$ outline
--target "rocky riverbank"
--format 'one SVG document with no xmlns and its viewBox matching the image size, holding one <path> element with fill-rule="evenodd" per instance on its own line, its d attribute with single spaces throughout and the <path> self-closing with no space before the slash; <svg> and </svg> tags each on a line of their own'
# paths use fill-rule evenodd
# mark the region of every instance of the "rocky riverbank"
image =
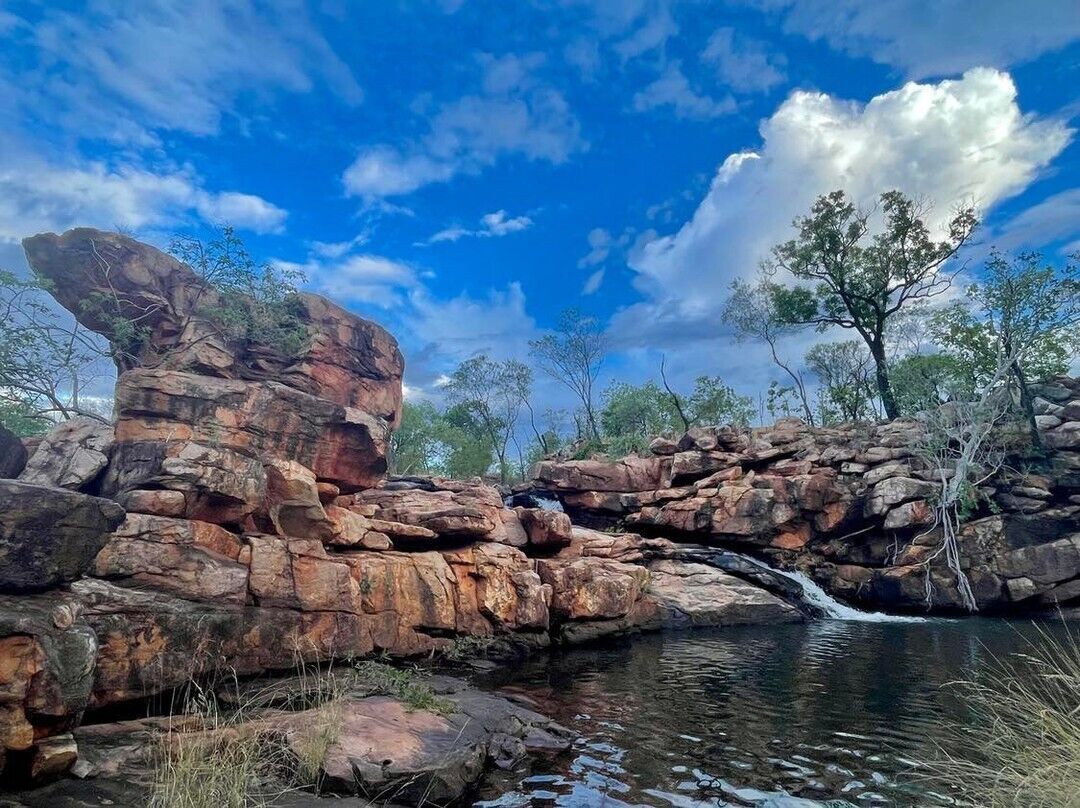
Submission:
<svg viewBox="0 0 1080 808">
<path fill-rule="evenodd" d="M 387 444 L 400 412 L 403 359 L 389 333 L 317 296 L 300 295 L 296 311 L 308 337 L 303 351 L 287 355 L 270 345 L 226 339 L 205 312 L 216 302 L 190 269 L 152 247 L 115 234 L 81 229 L 25 241 L 30 265 L 56 284 L 56 298 L 87 326 L 114 340 L 113 323 L 80 304 L 108 291 L 123 319 L 139 322 L 145 333 L 121 358 L 114 425 L 78 418 L 25 445 L 4 433 L 5 479 L 0 479 L 0 767 L 7 778 L 47 779 L 72 771 L 89 775 L 79 751 L 107 713 L 167 692 L 216 672 L 245 677 L 327 660 L 348 660 L 379 653 L 398 658 L 432 654 L 466 638 L 498 637 L 528 648 L 581 641 L 645 629 L 802 620 L 801 611 L 780 596 L 719 569 L 679 558 L 670 541 L 576 527 L 567 515 L 536 507 L 506 507 L 501 492 L 481 482 L 385 478 Z M 359 765 L 353 749 L 341 758 Z"/>
<path fill-rule="evenodd" d="M 557 498 L 577 523 L 735 549 L 765 559 L 773 566 L 805 571 L 836 598 L 874 609 L 943 613 L 964 613 L 955 577 L 936 550 L 942 537 L 933 527 L 934 474 L 914 453 L 923 427 L 915 420 L 814 429 L 793 418 L 755 429 L 695 428 L 677 439 L 656 439 L 648 455 L 614 460 L 554 460 L 541 463 L 527 491 Z M 1058 378 L 1034 388 L 1037 422 L 1050 455 L 1043 459 L 1010 458 L 999 472 L 982 483 L 975 511 L 963 526 L 959 537 L 960 565 L 968 577 L 981 612 L 1030 614 L 1080 603 L 1080 379 Z M 927 571 L 931 594 L 927 603 Z"/>
</svg>

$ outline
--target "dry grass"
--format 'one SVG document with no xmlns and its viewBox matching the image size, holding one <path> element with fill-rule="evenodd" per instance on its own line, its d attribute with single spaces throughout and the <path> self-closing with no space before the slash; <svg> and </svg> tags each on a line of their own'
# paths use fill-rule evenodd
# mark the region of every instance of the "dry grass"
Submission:
<svg viewBox="0 0 1080 808">
<path fill-rule="evenodd" d="M 184 731 L 173 731 L 163 737 L 155 757 L 150 804 L 151 808 L 250 808 L 268 804 L 274 795 L 268 790 L 267 773 L 273 766 L 270 758 L 277 753 L 260 731 L 244 726 L 247 720 L 243 710 L 222 710 L 215 695 L 192 682 L 180 725 L 184 725 Z M 191 718 L 195 719 L 199 731 L 190 731 Z"/>
<path fill-rule="evenodd" d="M 326 755 L 340 737 L 344 721 L 344 699 L 386 694 L 402 701 L 407 709 L 449 714 L 455 710 L 453 702 L 439 696 L 413 671 L 369 660 L 350 666 L 310 666 L 297 659 L 295 675 L 284 680 L 241 685 L 233 679 L 228 688 L 215 690 L 190 680 L 180 710 L 172 714 L 171 729 L 162 739 L 154 759 L 150 808 L 260 808 L 270 805 L 285 792 L 299 788 L 319 792 Z M 280 709 L 304 711 L 304 720 L 283 728 Z"/>
<path fill-rule="evenodd" d="M 1027 651 L 993 663 L 984 682 L 958 682 L 956 686 L 974 713 L 975 722 L 961 730 L 929 768 L 933 779 L 958 794 L 962 804 L 991 808 L 1080 808 L 1080 641 L 1070 633 L 1061 641 L 1040 630 Z"/>
</svg>

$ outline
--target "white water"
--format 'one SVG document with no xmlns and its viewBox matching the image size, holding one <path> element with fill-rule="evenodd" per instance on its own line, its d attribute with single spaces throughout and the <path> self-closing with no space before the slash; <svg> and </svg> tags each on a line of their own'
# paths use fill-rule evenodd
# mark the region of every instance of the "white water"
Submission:
<svg viewBox="0 0 1080 808">
<path fill-rule="evenodd" d="M 879 622 L 922 622 L 924 618 L 909 616 L 894 615 L 878 612 L 865 612 L 841 603 L 829 595 L 823 588 L 802 572 L 770 568 L 776 573 L 796 582 L 802 587 L 804 599 L 813 606 L 821 611 L 825 618 L 844 621 Z"/>
</svg>

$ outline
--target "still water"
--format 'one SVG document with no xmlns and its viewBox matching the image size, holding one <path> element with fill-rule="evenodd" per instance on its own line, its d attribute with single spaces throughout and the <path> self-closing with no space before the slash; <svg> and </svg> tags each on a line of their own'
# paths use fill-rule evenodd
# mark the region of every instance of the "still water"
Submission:
<svg viewBox="0 0 1080 808">
<path fill-rule="evenodd" d="M 504 686 L 534 698 L 545 712 L 580 734 L 572 755 L 536 764 L 529 773 L 509 775 L 486 791 L 477 805 L 492 808 L 535 806 L 768 806 L 775 808 L 864 805 L 930 806 L 951 804 L 948 795 L 936 794 L 913 771 L 946 740 L 951 725 L 972 720 L 950 682 L 979 676 L 991 658 L 1029 649 L 1035 630 L 1031 623 L 970 619 L 894 623 L 823 620 L 801 625 L 739 628 L 638 637 L 616 645 L 554 653 L 518 669 Z M 1065 633 L 1062 624 L 1049 624 L 1050 634 Z"/>
</svg>

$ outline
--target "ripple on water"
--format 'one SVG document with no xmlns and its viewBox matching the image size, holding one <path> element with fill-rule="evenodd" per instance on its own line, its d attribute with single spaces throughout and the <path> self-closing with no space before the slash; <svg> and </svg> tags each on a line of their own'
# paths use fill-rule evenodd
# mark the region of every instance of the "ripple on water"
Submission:
<svg viewBox="0 0 1080 808">
<path fill-rule="evenodd" d="M 824 621 L 792 626 L 730 628 L 721 631 L 639 637 L 626 644 L 568 651 L 532 661 L 516 674 L 512 684 L 581 736 L 570 754 L 485 795 L 476 805 L 488 808 L 634 806 L 797 808 L 880 805 L 913 806 L 950 805 L 950 798 L 918 789 L 911 772 L 932 753 L 945 728 L 967 715 L 942 685 L 975 674 L 992 656 L 1020 649 L 1027 626 L 986 620 L 930 621 L 915 623 L 865 623 Z"/>
</svg>

